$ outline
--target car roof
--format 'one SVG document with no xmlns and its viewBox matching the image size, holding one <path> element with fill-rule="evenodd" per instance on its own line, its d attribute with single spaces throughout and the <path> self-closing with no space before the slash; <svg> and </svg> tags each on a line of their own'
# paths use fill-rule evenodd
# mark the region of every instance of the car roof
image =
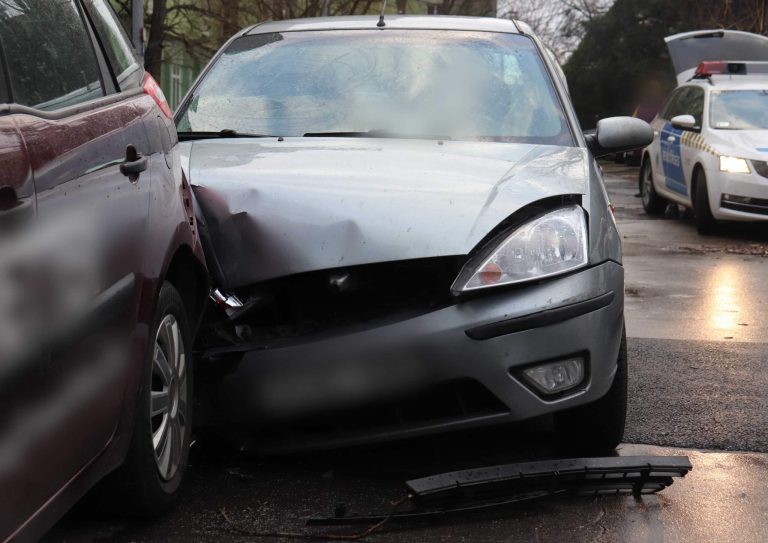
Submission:
<svg viewBox="0 0 768 543">
<path fill-rule="evenodd" d="M 520 28 L 516 22 L 510 20 L 485 17 L 422 15 L 385 15 L 386 26 L 379 30 L 394 29 L 410 29 L 445 30 L 499 32 L 520 34 Z M 278 32 L 286 32 L 324 30 L 376 30 L 379 16 L 343 16 L 272 21 L 258 24 L 244 31 L 243 35 L 249 35 Z"/>
<path fill-rule="evenodd" d="M 690 80 L 680 87 L 695 85 L 713 91 L 723 90 L 750 89 L 768 89 L 768 76 L 734 76 L 729 78 L 726 76 L 719 76 L 712 79 L 712 83 L 708 79 Z"/>
</svg>

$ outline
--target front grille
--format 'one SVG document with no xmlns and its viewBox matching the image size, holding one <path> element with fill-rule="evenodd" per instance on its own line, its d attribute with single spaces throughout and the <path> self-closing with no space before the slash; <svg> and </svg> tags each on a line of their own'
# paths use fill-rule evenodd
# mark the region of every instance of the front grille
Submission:
<svg viewBox="0 0 768 543">
<path fill-rule="evenodd" d="M 758 198 L 746 197 L 724 194 L 721 199 L 721 207 L 738 211 L 764 215 L 768 215 L 768 199 L 762 199 Z"/>
<path fill-rule="evenodd" d="M 768 178 L 768 162 L 752 160 L 752 164 L 756 172 L 760 175 Z"/>
<path fill-rule="evenodd" d="M 314 334 L 349 333 L 403 320 L 433 311 L 453 303 L 450 287 L 467 257 L 457 256 L 382 263 L 311 272 L 268 281 L 240 290 L 236 294 L 251 308 L 233 321 L 222 320 L 216 326 L 230 328 L 228 336 L 237 338 L 237 343 L 256 343 L 278 338 L 295 338 Z"/>
<path fill-rule="evenodd" d="M 283 421 L 278 425 L 259 428 L 258 433 L 260 439 L 281 442 L 290 441 L 294 438 L 304 444 L 342 439 L 361 435 L 366 436 L 422 427 L 440 423 L 457 422 L 487 416 L 508 414 L 508 408 L 486 388 L 475 380 L 466 378 L 445 382 L 408 396 L 337 412 L 290 422 Z"/>
</svg>

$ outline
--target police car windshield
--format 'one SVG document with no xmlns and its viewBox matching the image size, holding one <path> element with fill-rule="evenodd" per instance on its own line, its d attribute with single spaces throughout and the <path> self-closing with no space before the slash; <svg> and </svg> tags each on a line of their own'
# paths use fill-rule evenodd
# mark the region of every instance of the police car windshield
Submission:
<svg viewBox="0 0 768 543">
<path fill-rule="evenodd" d="M 710 125 L 716 129 L 741 130 L 759 130 L 768 129 L 768 90 L 723 90 L 721 91 L 712 91 L 710 107 Z"/>
<path fill-rule="evenodd" d="M 419 138 L 429 134 L 456 140 L 482 140 L 562 145 L 574 145 L 570 130 L 545 66 L 532 40 L 525 36 L 486 32 L 373 29 L 369 30 L 309 31 L 247 35 L 235 40 L 218 59 L 177 115 L 178 130 L 186 133 L 215 132 L 227 128 L 238 132 L 290 136 L 363 137 L 355 134 Z"/>
</svg>

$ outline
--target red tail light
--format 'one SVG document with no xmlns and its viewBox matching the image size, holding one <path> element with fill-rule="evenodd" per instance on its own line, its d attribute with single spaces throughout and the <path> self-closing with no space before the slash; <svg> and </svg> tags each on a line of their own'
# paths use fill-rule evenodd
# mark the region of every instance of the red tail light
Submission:
<svg viewBox="0 0 768 543">
<path fill-rule="evenodd" d="M 161 88 L 152 76 L 148 72 L 145 76 L 143 84 L 143 89 L 144 93 L 152 97 L 155 102 L 162 111 L 169 119 L 173 119 L 173 114 Z"/>
</svg>

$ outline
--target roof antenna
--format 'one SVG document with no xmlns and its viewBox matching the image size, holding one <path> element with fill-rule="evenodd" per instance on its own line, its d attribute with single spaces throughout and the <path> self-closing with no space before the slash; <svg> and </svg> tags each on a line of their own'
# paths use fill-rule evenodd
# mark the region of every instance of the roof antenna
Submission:
<svg viewBox="0 0 768 543">
<path fill-rule="evenodd" d="M 378 23 L 377 22 L 377 27 L 382 28 L 386 26 L 386 24 L 384 20 L 384 16 L 387 4 L 387 0 L 383 0 L 383 3 L 381 12 Z"/>
</svg>

